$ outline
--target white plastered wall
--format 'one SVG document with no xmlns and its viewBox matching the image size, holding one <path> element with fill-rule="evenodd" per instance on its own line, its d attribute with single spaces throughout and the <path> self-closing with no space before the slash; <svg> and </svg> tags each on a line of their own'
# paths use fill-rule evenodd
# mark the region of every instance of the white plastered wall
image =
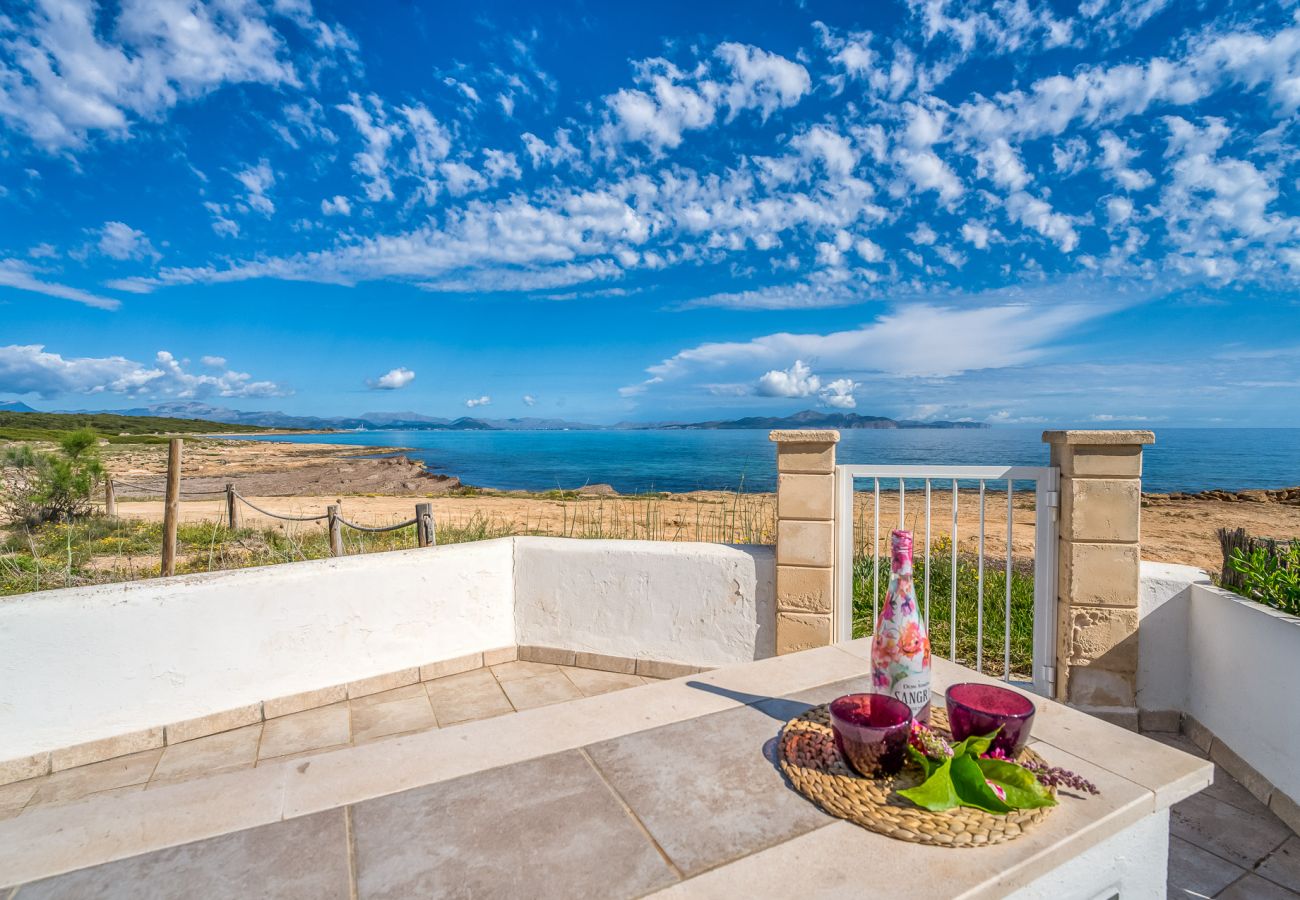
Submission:
<svg viewBox="0 0 1300 900">
<path fill-rule="evenodd" d="M 0 600 L 0 762 L 504 646 L 530 644 L 713 667 L 772 654 L 773 556 L 771 548 L 627 541 L 590 541 L 524 537 L 23 595 Z"/>
</svg>

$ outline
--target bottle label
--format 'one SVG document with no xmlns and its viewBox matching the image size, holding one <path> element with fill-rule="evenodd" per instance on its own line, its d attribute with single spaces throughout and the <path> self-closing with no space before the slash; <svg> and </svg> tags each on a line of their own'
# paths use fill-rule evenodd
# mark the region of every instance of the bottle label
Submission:
<svg viewBox="0 0 1300 900">
<path fill-rule="evenodd" d="M 924 708 L 931 702 L 931 680 L 928 671 L 923 674 L 906 677 L 896 683 L 891 691 L 895 698 L 908 704 L 912 711 L 914 716 L 919 716 Z"/>
</svg>

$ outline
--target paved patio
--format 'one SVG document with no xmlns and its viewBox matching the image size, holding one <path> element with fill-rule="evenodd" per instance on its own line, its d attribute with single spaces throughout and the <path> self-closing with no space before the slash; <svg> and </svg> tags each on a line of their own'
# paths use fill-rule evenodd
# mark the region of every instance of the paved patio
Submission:
<svg viewBox="0 0 1300 900">
<path fill-rule="evenodd" d="M 877 887 L 908 883 L 916 896 L 1001 896 L 1076 861 L 1139 827 L 1163 824 L 1160 811 L 1206 783 L 1208 765 L 1055 705 L 1042 709 L 1035 748 L 1051 762 L 1075 769 L 1102 787 L 1101 797 L 1067 799 L 1042 827 L 1009 844 L 967 853 L 899 843 L 826 816 L 785 787 L 772 761 L 772 741 L 782 721 L 809 705 L 865 686 L 863 646 L 855 642 L 453 726 L 412 732 L 290 758 L 286 753 L 253 767 L 32 808 L 0 824 L 0 882 L 20 885 L 3 900 L 49 897 L 203 897 L 639 896 L 660 891 L 691 896 L 783 895 L 796 883 L 805 896 L 835 895 L 864 886 L 859 872 L 834 860 L 871 859 Z M 936 675 L 970 677 L 944 662 Z M 525 693 L 545 694 L 540 681 Z M 379 705 L 406 704 L 407 695 Z"/>
<path fill-rule="evenodd" d="M 1223 897 L 1227 900 L 1271 900 L 1300 900 L 1300 838 L 1246 789 L 1216 764 L 1213 785 L 1174 806 L 1171 813 L 1169 863 L 1169 898 Z M 1147 736 L 1203 759 L 1208 756 L 1183 735 L 1154 733 Z"/>
<path fill-rule="evenodd" d="M 0 785 L 0 819 L 9 818 L 43 805 L 72 802 L 94 795 L 145 790 L 172 783 L 301 757 L 399 735 L 442 728 L 655 682 L 651 677 L 525 661 L 511 661 L 275 718 L 257 724 L 6 785 Z"/>
</svg>

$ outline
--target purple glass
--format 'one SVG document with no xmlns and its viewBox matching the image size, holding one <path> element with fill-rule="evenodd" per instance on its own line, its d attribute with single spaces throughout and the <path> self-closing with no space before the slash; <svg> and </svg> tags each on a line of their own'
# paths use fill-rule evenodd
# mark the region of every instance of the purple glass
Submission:
<svg viewBox="0 0 1300 900">
<path fill-rule="evenodd" d="M 990 749 L 1000 749 L 1009 759 L 1015 759 L 1028 741 L 1036 708 L 1030 699 L 1011 690 L 991 685 L 976 683 L 962 683 L 950 686 L 945 695 L 950 727 L 954 741 L 960 741 L 971 735 L 984 736 L 999 729 Z"/>
<path fill-rule="evenodd" d="M 913 715 L 907 704 L 888 695 L 859 693 L 841 696 L 830 703 L 830 716 L 837 746 L 852 768 L 865 777 L 897 774 L 906 760 L 906 750 Z"/>
</svg>

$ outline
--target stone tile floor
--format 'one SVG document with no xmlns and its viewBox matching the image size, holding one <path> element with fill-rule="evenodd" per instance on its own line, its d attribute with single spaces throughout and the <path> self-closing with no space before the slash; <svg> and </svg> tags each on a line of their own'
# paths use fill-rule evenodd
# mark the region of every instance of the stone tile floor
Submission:
<svg viewBox="0 0 1300 900">
<path fill-rule="evenodd" d="M 391 736 L 449 726 L 631 687 L 657 680 L 648 677 L 523 661 L 512 661 L 271 719 L 261 723 L 161 748 L 66 770 L 48 776 L 0 786 L 0 820 L 43 805 L 69 802 L 93 795 L 145 790 L 153 786 L 251 767 L 263 761 L 283 760 Z"/>
<path fill-rule="evenodd" d="M 70 872 L 1 891 L 4 900 L 163 897 L 389 898 L 513 896 L 541 898 L 644 896 L 837 823 L 791 791 L 782 789 L 771 758 L 770 739 L 795 707 L 859 685 L 850 681 L 661 726 L 307 815 Z M 516 667 L 488 673 L 504 696 L 555 697 L 563 670 Z M 1240 896 L 1291 896 L 1279 881 L 1286 859 L 1248 870 L 1206 850 L 1236 873 L 1219 881 Z M 1112 796 L 1127 784 L 1119 777 L 1084 763 L 1077 767 Z M 501 708 L 480 676 L 457 676 L 490 711 Z M 908 865 L 902 854 L 895 859 L 872 857 L 891 883 L 901 883 Z M 944 896 L 953 873 L 935 870 L 916 896 Z M 1175 854 L 1181 876 L 1170 875 L 1170 896 L 1181 896 L 1192 869 Z M 403 689 L 391 699 L 359 707 L 406 706 L 416 693 Z M 683 746 L 695 751 L 671 767 L 661 763 Z M 392 713 L 393 722 L 425 721 L 416 713 Z M 1217 786 L 1234 801 L 1245 802 L 1226 781 Z M 1217 850 L 1229 855 L 1242 849 L 1235 843 Z"/>
<path fill-rule="evenodd" d="M 1216 764 L 1214 785 L 1171 808 L 1168 892 L 1169 898 L 1256 898 L 1260 900 L 1300 900 L 1300 838 L 1238 782 Z M 1184 735 L 1149 733 L 1149 737 L 1204 759 L 1207 755 Z"/>
</svg>

